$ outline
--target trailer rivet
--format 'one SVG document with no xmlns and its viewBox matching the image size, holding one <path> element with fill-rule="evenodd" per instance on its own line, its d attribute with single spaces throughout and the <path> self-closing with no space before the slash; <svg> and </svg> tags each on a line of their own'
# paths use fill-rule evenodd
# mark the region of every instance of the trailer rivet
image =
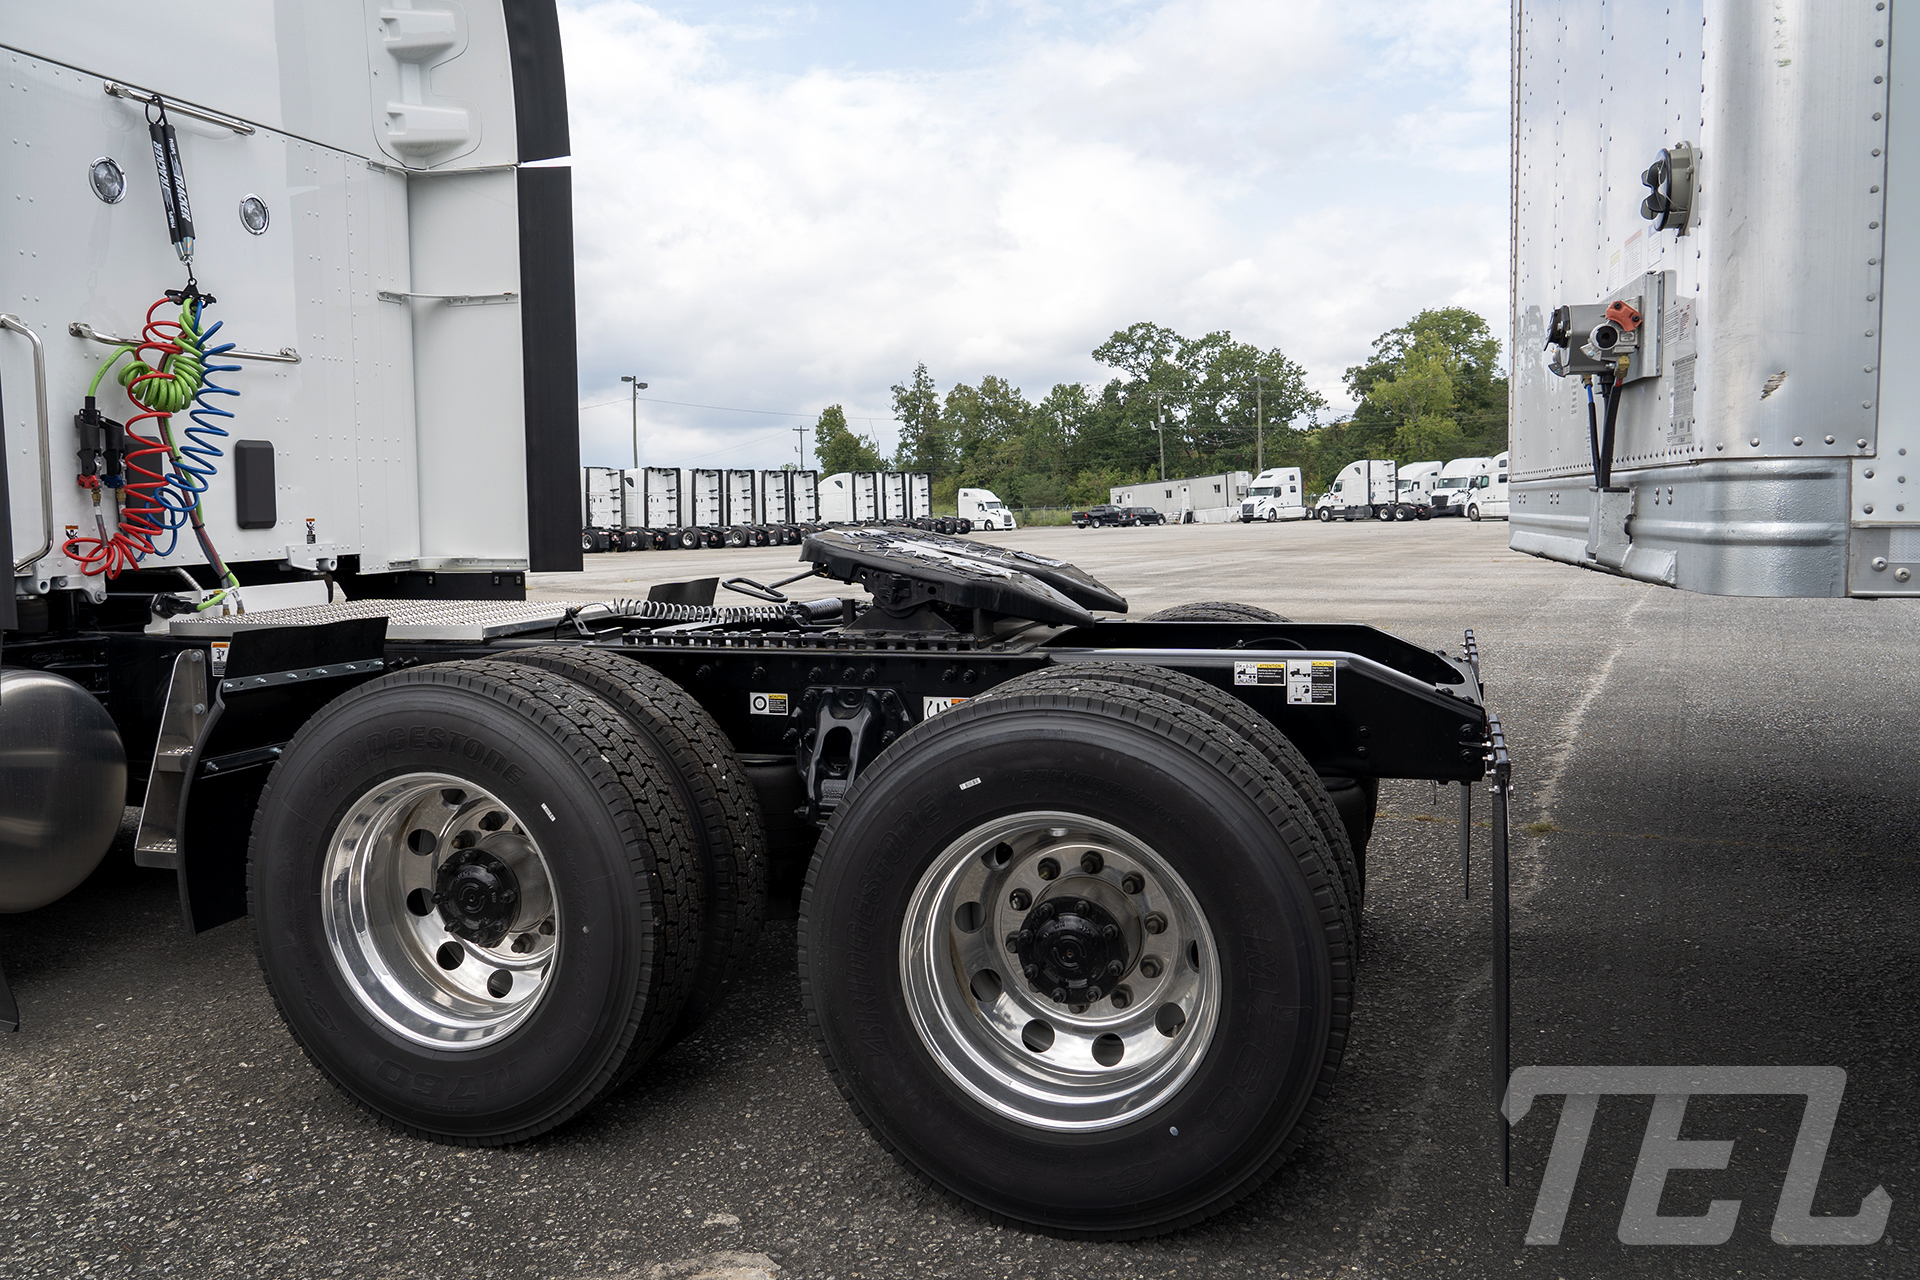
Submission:
<svg viewBox="0 0 1920 1280">
<path fill-rule="evenodd" d="M 1888 565 L 1888 561 L 1883 557 L 1875 557 L 1871 562 L 1871 567 L 1876 571 L 1883 571 L 1887 569 Z"/>
<path fill-rule="evenodd" d="M 1796 447 L 1804 444 L 1803 438 L 1798 436 L 1792 437 L 1792 442 Z"/>
<path fill-rule="evenodd" d="M 1825 444 L 1831 445 L 1835 443 L 1835 437 L 1831 435 L 1827 435 L 1825 438 Z"/>
<path fill-rule="evenodd" d="M 1872 504 L 1863 504 L 1863 514 L 1873 514 L 1874 508 Z"/>
<path fill-rule="evenodd" d="M 1868 447 L 1868 442 L 1864 438 L 1856 440 L 1856 447 L 1864 449 Z"/>
<path fill-rule="evenodd" d="M 1895 579 L 1903 583 L 1907 582 L 1911 576 L 1910 571 L 1903 567 L 1895 571 Z"/>
</svg>

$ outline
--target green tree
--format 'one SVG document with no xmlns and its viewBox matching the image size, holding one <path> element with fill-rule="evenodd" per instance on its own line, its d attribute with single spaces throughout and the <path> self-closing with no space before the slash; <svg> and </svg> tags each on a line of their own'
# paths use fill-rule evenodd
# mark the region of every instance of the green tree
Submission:
<svg viewBox="0 0 1920 1280">
<path fill-rule="evenodd" d="M 894 413 L 900 424 L 899 442 L 895 457 L 896 469 L 908 471 L 925 471 L 941 477 L 951 471 L 953 463 L 952 434 L 942 416 L 939 394 L 925 364 L 920 362 L 906 382 L 892 386 Z"/>
<path fill-rule="evenodd" d="M 848 425 L 842 406 L 835 404 L 824 409 L 815 426 L 814 451 L 823 473 L 831 475 L 842 472 L 879 470 L 885 466 L 885 460 L 871 438 L 853 432 Z"/>
<path fill-rule="evenodd" d="M 1404 404 L 1397 409 L 1392 398 L 1406 399 L 1412 388 L 1403 381 L 1411 375 L 1417 382 L 1432 380 L 1434 361 L 1444 365 L 1451 390 L 1451 401 L 1443 410 L 1423 409 L 1416 412 L 1438 413 L 1455 423 L 1460 437 L 1449 445 L 1447 435 L 1433 423 L 1415 430 L 1405 443 L 1426 445 L 1428 452 L 1399 457 L 1402 462 L 1503 451 L 1507 446 L 1507 380 L 1500 370 L 1500 343 L 1483 317 L 1465 307 L 1425 308 L 1406 324 L 1382 334 L 1374 341 L 1372 359 L 1346 371 L 1344 382 L 1358 405 L 1354 418 L 1357 427 L 1396 438 L 1411 419 Z M 1377 397 L 1376 387 L 1387 393 Z"/>
</svg>

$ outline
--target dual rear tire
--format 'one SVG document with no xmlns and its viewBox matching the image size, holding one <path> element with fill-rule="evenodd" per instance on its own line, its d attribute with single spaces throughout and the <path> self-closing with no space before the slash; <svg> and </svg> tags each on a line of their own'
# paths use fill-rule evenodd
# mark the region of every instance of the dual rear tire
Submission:
<svg viewBox="0 0 1920 1280">
<path fill-rule="evenodd" d="M 916 727 L 858 778 L 825 831 L 802 898 L 801 973 L 810 1025 L 838 1086 L 876 1137 L 920 1176 L 1005 1221 L 1065 1235 L 1127 1239 L 1195 1222 L 1245 1197 L 1297 1147 L 1323 1108 L 1342 1054 L 1351 1010 L 1355 912 L 1325 803 L 1315 804 L 1264 744 L 1239 735 L 1207 708 L 1225 693 L 1175 673 L 1141 669 L 1034 672 Z"/>
<path fill-rule="evenodd" d="M 713 1013 L 764 914 L 764 838 L 745 774 L 704 712 L 648 669 L 612 655 L 529 650 L 512 660 L 432 665 L 375 679 L 323 708 L 290 741 L 259 799 L 249 854 L 249 901 L 257 955 L 281 1015 L 309 1058 L 351 1096 L 391 1124 L 415 1135 L 469 1146 L 520 1142 L 559 1125 L 628 1078 L 650 1057 Z"/>
</svg>

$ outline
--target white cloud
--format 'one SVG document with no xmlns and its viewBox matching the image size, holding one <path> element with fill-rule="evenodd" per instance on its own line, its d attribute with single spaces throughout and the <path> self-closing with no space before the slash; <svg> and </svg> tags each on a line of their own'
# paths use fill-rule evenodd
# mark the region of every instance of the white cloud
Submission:
<svg viewBox="0 0 1920 1280">
<path fill-rule="evenodd" d="M 1283 347 L 1336 402 L 1341 372 L 1365 356 L 1371 338 L 1426 305 L 1473 305 L 1502 329 L 1506 265 L 1506 5 L 1480 1 L 1380 5 L 1206 1 L 1146 7 L 1095 40 L 1064 37 L 1044 13 L 1007 28 L 1003 57 L 953 70 L 743 72 L 728 61 L 732 41 L 780 39 L 779 33 L 678 22 L 637 4 L 601 3 L 563 11 L 574 148 L 583 404 L 620 398 L 619 373 L 639 372 L 659 399 L 814 413 L 836 400 L 854 417 L 890 418 L 889 386 L 924 360 L 942 386 L 999 372 L 1037 397 L 1056 381 L 1106 379 L 1087 353 L 1113 329 L 1147 318 L 1191 334 L 1228 327 L 1241 339 Z M 775 466 L 792 457 L 790 421 L 643 403 L 643 463 Z M 583 414 L 583 456 L 616 464 L 627 456 L 627 415 L 612 406 Z M 890 447 L 891 423 L 873 432 Z"/>
</svg>

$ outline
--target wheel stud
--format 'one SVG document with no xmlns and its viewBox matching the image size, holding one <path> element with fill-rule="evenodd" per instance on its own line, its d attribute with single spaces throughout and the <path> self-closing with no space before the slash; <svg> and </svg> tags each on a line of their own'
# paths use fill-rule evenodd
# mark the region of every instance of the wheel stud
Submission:
<svg viewBox="0 0 1920 1280">
<path fill-rule="evenodd" d="M 1091 903 L 1083 899 L 1075 901 L 1072 908 L 1074 913 L 1083 917 L 1091 915 L 1093 909 Z"/>
<path fill-rule="evenodd" d="M 1056 911 L 1053 903 L 1047 902 L 1040 905 L 1034 912 L 1034 918 L 1037 923 L 1044 923 L 1054 918 Z"/>
<path fill-rule="evenodd" d="M 1024 966 L 1022 971 L 1024 976 L 1031 982 L 1036 983 L 1041 973 L 1041 967 L 1037 964 L 1029 963 Z"/>
<path fill-rule="evenodd" d="M 1104 994 L 1101 988 L 1097 986 L 1090 986 L 1086 992 L 1087 999 L 1091 1002 L 1100 999 Z"/>
<path fill-rule="evenodd" d="M 1068 993 L 1064 987 L 1054 987 L 1050 993 L 1050 998 L 1057 1002 L 1065 1002 Z"/>
<path fill-rule="evenodd" d="M 1162 973 L 1162 963 L 1157 957 L 1149 956 L 1142 959 L 1139 967 L 1143 976 L 1150 979 L 1157 978 Z"/>
<path fill-rule="evenodd" d="M 1009 903 L 1013 909 L 1023 911 L 1028 909 L 1032 903 L 1031 894 L 1023 888 L 1017 888 L 1009 895 Z"/>
<path fill-rule="evenodd" d="M 1113 924 L 1108 924 L 1102 927 L 1102 936 L 1105 940 L 1110 941 L 1116 940 L 1120 935 L 1120 931 L 1117 925 Z"/>
<path fill-rule="evenodd" d="M 1127 987 L 1121 986 L 1115 988 L 1110 997 L 1111 1002 L 1115 1008 L 1127 1008 L 1131 1001 L 1131 994 Z"/>
<path fill-rule="evenodd" d="M 1158 935 L 1165 931 L 1167 923 L 1164 916 L 1156 912 L 1148 915 L 1143 922 L 1148 933 Z"/>
<path fill-rule="evenodd" d="M 1009 951 L 1018 951 L 1020 944 L 1020 935 L 1017 933 L 1009 933 L 1006 937 L 1006 946 Z"/>
<path fill-rule="evenodd" d="M 1050 881 L 1058 877 L 1060 870 L 1059 863 L 1054 858 L 1048 857 L 1040 860 L 1036 867 L 1036 872 L 1043 881 Z"/>
<path fill-rule="evenodd" d="M 1098 875 L 1104 867 L 1104 860 L 1101 854 L 1096 851 L 1089 851 L 1082 856 L 1080 863 L 1082 870 L 1089 875 Z"/>
<path fill-rule="evenodd" d="M 1122 878 L 1121 886 L 1124 892 L 1130 895 L 1140 894 L 1144 889 L 1144 879 L 1138 873 L 1129 873 Z"/>
<path fill-rule="evenodd" d="M 1118 978 L 1124 971 L 1124 964 L 1120 961 L 1111 961 L 1107 968 L 1107 975 Z"/>
</svg>

